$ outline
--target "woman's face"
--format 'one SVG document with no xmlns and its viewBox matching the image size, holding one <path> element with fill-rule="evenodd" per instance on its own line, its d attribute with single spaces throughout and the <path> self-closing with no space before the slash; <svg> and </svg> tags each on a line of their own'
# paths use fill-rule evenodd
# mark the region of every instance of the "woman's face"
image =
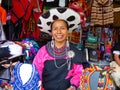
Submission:
<svg viewBox="0 0 120 90">
<path fill-rule="evenodd" d="M 67 38 L 68 32 L 68 30 L 66 22 L 61 20 L 57 20 L 53 22 L 55 23 L 52 24 L 52 35 L 56 43 L 57 42 L 65 42 Z"/>
</svg>

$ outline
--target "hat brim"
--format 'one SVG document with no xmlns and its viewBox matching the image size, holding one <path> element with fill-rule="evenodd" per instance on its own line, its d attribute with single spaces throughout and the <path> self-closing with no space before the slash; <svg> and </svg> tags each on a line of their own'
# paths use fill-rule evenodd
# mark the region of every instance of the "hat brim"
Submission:
<svg viewBox="0 0 120 90">
<path fill-rule="evenodd" d="M 44 13 L 40 15 L 39 20 L 37 25 L 40 29 L 42 31 L 51 35 L 51 28 L 50 27 L 52 22 L 57 19 L 62 19 L 67 21 L 69 26 L 69 32 L 71 32 L 77 28 L 78 26 L 79 24 L 80 26 L 81 21 L 79 13 L 78 13 L 72 9 L 65 7 L 58 7 L 50 9 Z"/>
</svg>

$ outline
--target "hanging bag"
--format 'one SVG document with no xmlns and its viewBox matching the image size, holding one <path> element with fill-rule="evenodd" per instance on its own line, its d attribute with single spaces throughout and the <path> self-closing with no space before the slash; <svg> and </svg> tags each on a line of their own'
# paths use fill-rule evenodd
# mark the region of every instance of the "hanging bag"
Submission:
<svg viewBox="0 0 120 90">
<path fill-rule="evenodd" d="M 87 41 L 91 43 L 97 43 L 97 39 L 98 37 L 90 30 L 89 29 L 87 37 Z"/>
<path fill-rule="evenodd" d="M 87 36 L 87 41 L 92 43 L 96 43 L 97 41 L 97 36 L 95 36 L 91 33 L 90 32 Z"/>
</svg>

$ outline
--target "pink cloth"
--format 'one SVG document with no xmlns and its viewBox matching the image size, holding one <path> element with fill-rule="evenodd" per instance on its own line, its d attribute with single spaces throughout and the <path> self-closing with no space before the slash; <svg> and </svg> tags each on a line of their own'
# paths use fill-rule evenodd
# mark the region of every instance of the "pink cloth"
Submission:
<svg viewBox="0 0 120 90">
<path fill-rule="evenodd" d="M 53 57 L 52 57 L 48 54 L 45 46 L 41 47 L 34 59 L 33 61 L 33 65 L 34 63 L 40 75 L 41 80 L 42 78 L 42 73 L 44 66 L 44 62 L 47 60 L 53 60 Z"/>
<path fill-rule="evenodd" d="M 83 67 L 81 63 L 81 65 L 75 64 L 73 64 L 72 68 L 73 69 L 69 71 L 67 76 L 66 79 L 70 77 L 74 77 L 70 80 L 71 85 L 76 85 L 78 87 L 80 84 L 80 77 L 84 74 L 82 73 Z"/>
<path fill-rule="evenodd" d="M 40 75 L 41 80 L 42 78 L 42 73 L 44 66 L 44 62 L 47 60 L 53 60 L 53 57 L 52 57 L 48 54 L 45 46 L 41 47 L 34 59 L 33 61 L 33 65 L 34 63 Z M 71 69 L 66 77 L 67 78 L 72 77 L 72 79 L 70 81 L 71 85 L 74 85 L 78 87 L 80 83 L 80 76 L 82 75 L 82 71 L 83 67 L 81 63 L 81 65 L 75 64 L 73 64 L 72 69 L 72 71 Z"/>
</svg>

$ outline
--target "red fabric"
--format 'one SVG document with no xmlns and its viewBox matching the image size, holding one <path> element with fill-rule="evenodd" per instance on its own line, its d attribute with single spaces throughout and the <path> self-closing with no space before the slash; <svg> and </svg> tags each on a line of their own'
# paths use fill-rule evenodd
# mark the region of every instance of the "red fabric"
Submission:
<svg viewBox="0 0 120 90">
<path fill-rule="evenodd" d="M 24 20 L 29 20 L 30 17 L 32 12 L 33 7 L 32 4 L 30 4 L 27 9 L 24 17 Z"/>
<path fill-rule="evenodd" d="M 36 29 L 34 33 L 33 31 L 33 37 L 37 40 L 39 40 L 40 31 L 38 27 L 37 26 L 38 21 L 40 14 L 43 14 L 40 12 L 36 13 L 34 13 L 34 17 L 36 22 Z"/>
<path fill-rule="evenodd" d="M 0 19 L 2 23 L 2 24 L 6 24 L 7 17 L 7 13 L 5 9 L 0 6 Z"/>
<path fill-rule="evenodd" d="M 31 32 L 28 30 L 28 21 L 24 20 L 23 20 L 22 24 L 23 22 L 22 32 L 20 36 L 21 39 L 30 37 L 34 37 L 35 40 L 39 40 L 40 31 L 38 27 L 37 26 L 39 15 L 40 17 L 41 12 L 37 12 L 36 14 L 35 12 L 33 13 L 36 25 L 35 27 L 35 31 Z"/>
<path fill-rule="evenodd" d="M 25 15 L 27 7 L 28 7 L 29 1 L 27 0 L 12 0 L 12 4 L 13 6 L 10 12 L 11 14 L 11 19 L 14 24 L 17 20 Z"/>
</svg>

